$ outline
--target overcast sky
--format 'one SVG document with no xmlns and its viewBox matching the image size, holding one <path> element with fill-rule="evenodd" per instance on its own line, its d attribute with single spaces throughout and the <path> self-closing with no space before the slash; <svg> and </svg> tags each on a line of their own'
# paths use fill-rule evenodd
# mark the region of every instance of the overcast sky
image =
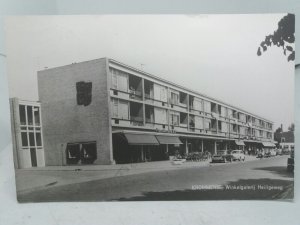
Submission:
<svg viewBox="0 0 300 225">
<path fill-rule="evenodd" d="M 272 47 L 258 57 L 256 53 L 259 45 L 266 35 L 273 33 L 277 28 L 277 23 L 286 14 L 266 14 L 254 15 L 116 15 L 94 16 L 43 16 L 9 17 L 6 22 L 6 47 L 8 67 L 9 96 L 27 100 L 38 100 L 37 81 L 37 71 L 58 66 L 104 57 L 108 57 L 166 79 L 226 102 L 273 121 L 276 129 L 282 122 L 285 130 L 294 120 L 294 62 L 287 62 L 287 58 L 283 54 L 282 48 Z"/>
</svg>

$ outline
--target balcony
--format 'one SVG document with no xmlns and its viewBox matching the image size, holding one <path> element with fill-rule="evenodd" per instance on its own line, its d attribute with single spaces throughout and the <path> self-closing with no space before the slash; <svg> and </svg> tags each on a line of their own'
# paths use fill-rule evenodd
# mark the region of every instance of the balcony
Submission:
<svg viewBox="0 0 300 225">
<path fill-rule="evenodd" d="M 142 85 L 142 78 L 133 75 L 129 75 L 129 96 L 131 99 L 142 100 L 142 92 L 143 94 Z"/>
<path fill-rule="evenodd" d="M 187 94 L 183 92 L 179 92 L 179 105 L 186 108 L 188 103 L 188 95 Z"/>
<path fill-rule="evenodd" d="M 195 117 L 192 115 L 190 115 L 189 120 L 189 131 L 195 132 Z"/>
<path fill-rule="evenodd" d="M 143 126 L 143 105 L 139 103 L 131 102 L 130 103 L 130 121 L 131 125 L 136 126 Z"/>
</svg>

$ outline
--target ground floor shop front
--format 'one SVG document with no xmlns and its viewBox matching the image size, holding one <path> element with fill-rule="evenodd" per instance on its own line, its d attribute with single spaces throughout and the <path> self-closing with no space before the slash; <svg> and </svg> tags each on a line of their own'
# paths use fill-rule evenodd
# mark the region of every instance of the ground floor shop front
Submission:
<svg viewBox="0 0 300 225">
<path fill-rule="evenodd" d="M 126 163 L 146 162 L 153 161 L 167 160 L 171 158 L 179 156 L 184 157 L 191 153 L 205 153 L 211 155 L 215 154 L 219 150 L 243 150 L 246 154 L 253 155 L 257 154 L 258 151 L 263 148 L 262 142 L 230 139 L 216 137 L 196 136 L 162 133 L 149 133 L 126 131 L 117 131 L 112 134 L 113 146 L 113 155 L 115 163 L 119 164 Z"/>
</svg>

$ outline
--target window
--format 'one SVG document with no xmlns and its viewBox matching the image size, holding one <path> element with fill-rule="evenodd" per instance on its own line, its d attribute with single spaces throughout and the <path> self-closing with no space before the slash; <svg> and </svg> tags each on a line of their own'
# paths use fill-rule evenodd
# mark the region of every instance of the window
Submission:
<svg viewBox="0 0 300 225">
<path fill-rule="evenodd" d="M 128 74 L 124 72 L 113 69 L 111 70 L 114 71 L 112 77 L 112 88 L 114 88 L 121 91 L 126 92 L 128 92 L 128 82 L 129 84 Z"/>
<path fill-rule="evenodd" d="M 33 132 L 29 132 L 29 142 L 30 146 L 35 146 L 34 135 L 34 133 Z"/>
<path fill-rule="evenodd" d="M 221 131 L 222 131 L 222 121 L 218 121 L 218 130 Z"/>
<path fill-rule="evenodd" d="M 222 106 L 221 109 L 221 116 L 226 117 L 226 108 Z"/>
<path fill-rule="evenodd" d="M 180 112 L 180 124 L 187 124 L 187 114 L 185 113 Z M 191 116 L 190 117 L 191 119 Z"/>
<path fill-rule="evenodd" d="M 175 112 L 170 112 L 170 124 L 175 125 L 179 125 L 179 113 Z"/>
<path fill-rule="evenodd" d="M 155 123 L 162 124 L 167 124 L 167 111 L 164 109 L 159 108 L 155 107 L 154 110 L 154 117 Z"/>
<path fill-rule="evenodd" d="M 118 84 L 117 73 L 116 75 L 115 70 L 111 69 L 112 79 L 112 87 L 113 89 L 117 89 L 118 88 Z"/>
<path fill-rule="evenodd" d="M 36 145 L 38 146 L 42 146 L 41 133 L 35 133 L 36 137 Z"/>
<path fill-rule="evenodd" d="M 221 114 L 221 107 L 222 109 L 221 105 L 218 105 L 218 114 Z"/>
<path fill-rule="evenodd" d="M 211 120 L 209 119 L 205 119 L 205 129 L 210 130 L 211 128 Z"/>
<path fill-rule="evenodd" d="M 118 117 L 124 119 L 128 119 L 129 117 L 129 111 L 128 102 L 123 100 L 119 100 L 118 105 Z"/>
<path fill-rule="evenodd" d="M 195 116 L 195 127 L 199 129 L 203 129 L 203 118 L 201 117 Z"/>
<path fill-rule="evenodd" d="M 32 106 L 27 106 L 27 113 L 28 121 L 28 125 L 33 125 L 33 117 Z"/>
<path fill-rule="evenodd" d="M 116 99 L 112 99 L 112 116 L 115 118 L 119 117 L 118 116 L 118 100 Z"/>
<path fill-rule="evenodd" d="M 127 119 L 129 118 L 129 114 L 128 109 L 129 111 L 128 103 L 127 101 L 116 99 L 112 99 L 112 117 L 115 118 Z"/>
<path fill-rule="evenodd" d="M 25 106 L 23 105 L 19 105 L 19 111 L 20 121 L 21 125 L 26 125 L 26 115 Z"/>
<path fill-rule="evenodd" d="M 204 111 L 207 113 L 211 113 L 211 103 L 207 101 L 205 101 L 204 106 Z"/>
<path fill-rule="evenodd" d="M 228 132 L 228 124 L 226 122 L 222 122 L 221 129 L 222 132 Z"/>
<path fill-rule="evenodd" d="M 160 96 L 161 96 L 160 100 L 166 102 L 167 100 L 166 92 L 166 88 L 164 87 L 162 87 L 160 91 Z"/>
<path fill-rule="evenodd" d="M 196 110 L 202 111 L 202 103 L 201 99 L 199 99 L 195 98 L 193 103 L 195 111 Z"/>
<path fill-rule="evenodd" d="M 177 93 L 171 92 L 171 104 L 176 104 L 174 105 L 178 104 L 179 95 Z"/>
<path fill-rule="evenodd" d="M 21 132 L 21 135 L 22 147 L 28 147 L 28 142 L 27 133 L 25 132 Z"/>
<path fill-rule="evenodd" d="M 40 124 L 40 108 L 36 106 L 33 108 L 34 114 L 35 126 L 39 126 Z"/>
</svg>

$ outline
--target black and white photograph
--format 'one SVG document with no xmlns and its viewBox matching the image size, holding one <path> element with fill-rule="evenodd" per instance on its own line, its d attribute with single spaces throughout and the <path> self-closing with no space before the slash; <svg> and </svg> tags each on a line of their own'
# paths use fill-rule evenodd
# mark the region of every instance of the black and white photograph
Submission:
<svg viewBox="0 0 300 225">
<path fill-rule="evenodd" d="M 274 14 L 188 14 L 64 16 L 11 16 L 6 18 L 5 27 L 8 83 L 12 138 L 12 148 L 15 173 L 17 199 L 20 203 L 39 202 L 153 201 L 250 200 L 277 200 L 292 201 L 294 197 L 294 150 L 295 34 L 295 15 L 288 13 Z"/>
</svg>

